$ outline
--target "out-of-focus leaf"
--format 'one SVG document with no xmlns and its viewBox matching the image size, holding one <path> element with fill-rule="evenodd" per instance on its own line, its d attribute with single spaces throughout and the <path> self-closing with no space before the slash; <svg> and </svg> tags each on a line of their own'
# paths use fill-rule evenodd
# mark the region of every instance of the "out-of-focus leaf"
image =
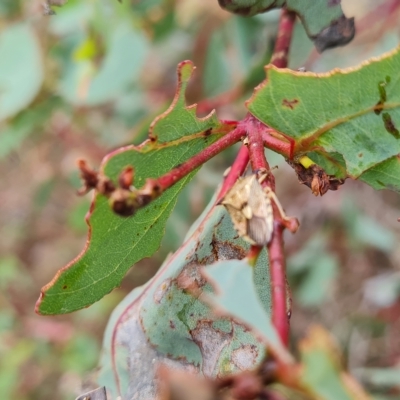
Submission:
<svg viewBox="0 0 400 400">
<path fill-rule="evenodd" d="M 228 316 L 219 317 L 214 314 L 208 305 L 203 302 L 200 293 L 210 293 L 211 289 L 199 272 L 205 267 L 219 260 L 242 259 L 250 246 L 239 238 L 232 226 L 231 220 L 223 207 L 214 207 L 214 200 L 192 227 L 184 244 L 174 255 L 170 256 L 160 268 L 157 274 L 143 287 L 135 290 L 120 304 L 112 315 L 104 338 L 101 374 L 99 383 L 106 386 L 115 396 L 122 395 L 128 398 L 134 394 L 139 398 L 154 399 L 157 383 L 155 376 L 155 366 L 162 362 L 175 369 L 186 370 L 213 377 L 256 367 L 265 355 L 265 343 L 261 343 L 254 333 Z M 252 289 L 256 291 L 260 304 L 267 316 L 271 307 L 268 276 L 268 261 L 264 250 L 255 266 Z M 277 346 L 277 355 L 285 358 L 286 352 L 281 352 Z"/>
<path fill-rule="evenodd" d="M 133 217 L 125 218 L 118 216 L 111 210 L 107 198 L 98 194 L 94 199 L 88 218 L 90 229 L 86 247 L 78 257 L 58 272 L 54 279 L 43 288 L 36 310 L 39 314 L 55 314 L 72 312 L 94 303 L 119 285 L 127 270 L 138 261 L 153 254 L 158 248 L 164 232 L 166 221 L 176 202 L 177 195 L 194 174 L 194 172 L 177 183 L 145 208 L 139 210 Z M 196 110 L 194 106 L 186 107 L 184 90 L 194 69 L 193 63 L 186 61 L 178 66 L 179 88 L 171 107 L 154 121 L 150 132 L 154 140 L 145 142 L 140 146 L 128 146 L 108 155 L 103 161 L 102 170 L 108 176 L 116 180 L 122 169 L 129 165 L 135 168 L 135 187 L 141 187 L 147 178 L 156 178 L 199 152 L 221 136 L 221 126 L 213 113 L 202 119 L 196 119 Z"/>
<path fill-rule="evenodd" d="M 89 4 L 85 2 L 73 1 L 68 1 L 64 6 L 61 12 L 55 16 L 51 18 L 50 23 L 50 31 L 57 35 L 65 35 L 78 32 L 83 31 L 85 25 L 93 13 L 93 7 Z"/>
<path fill-rule="evenodd" d="M 267 66 L 267 80 L 256 89 L 252 98 L 247 102 L 247 106 L 252 114 L 260 120 L 294 140 L 294 155 L 307 154 L 329 172 L 339 177 L 348 176 L 361 179 L 375 188 L 380 189 L 385 188 L 400 191 L 399 165 L 400 137 L 400 47 L 378 59 L 371 60 L 354 69 L 336 70 L 329 73 L 317 74 L 309 72 L 302 73 L 284 69 L 280 70 L 271 65 Z M 377 168 L 382 174 L 381 179 L 370 171 Z"/>
<path fill-rule="evenodd" d="M 97 361 L 98 357 L 99 349 L 97 343 L 91 337 L 83 335 L 79 335 L 71 340 L 68 344 L 69 345 L 65 348 L 65 352 L 61 360 L 63 368 L 67 371 L 74 371 L 78 373 L 82 374 L 88 371 L 94 367 Z"/>
<path fill-rule="evenodd" d="M 330 0 L 314 0 L 311 2 L 302 0 L 219 0 L 219 4 L 224 8 L 232 12 L 243 15 L 250 16 L 270 10 L 270 9 L 284 7 L 297 13 L 302 21 L 309 37 L 313 39 L 318 50 L 322 51 L 328 48 L 346 44 L 354 37 L 355 32 L 354 21 L 352 18 L 348 19 L 344 16 L 339 0 L 333 2 Z"/>
<path fill-rule="evenodd" d="M 19 262 L 15 257 L 11 256 L 7 257 L 5 257 L 0 259 L 0 289 L 4 289 L 8 286 L 7 285 L 15 281 L 18 277 L 18 268 Z"/>
<path fill-rule="evenodd" d="M 212 308 L 219 316 L 232 317 L 241 321 L 261 337 L 273 352 L 277 352 L 286 362 L 290 362 L 291 358 L 283 346 L 271 321 L 270 317 L 262 305 L 255 289 L 253 271 L 249 264 L 244 260 L 230 260 L 226 261 L 221 261 L 204 269 L 203 272 L 208 282 L 212 284 L 215 293 L 206 295 Z"/>
<path fill-rule="evenodd" d="M 205 96 L 210 97 L 214 96 L 228 89 L 230 81 L 229 72 L 229 68 L 227 64 L 225 52 L 225 47 L 221 31 L 216 31 L 211 37 L 206 56 L 203 81 Z"/>
<path fill-rule="evenodd" d="M 40 90 L 43 80 L 44 75 L 41 55 L 41 51 L 34 32 L 29 24 L 23 23 L 9 26 L 8 28 L 4 29 L 0 36 L 0 121 L 12 116 L 30 104 Z"/>
<path fill-rule="evenodd" d="M 11 17 L 11 18 L 16 15 L 19 11 L 20 5 L 20 1 L 18 0 L 3 0 L 0 4 L 0 16 Z"/>
<path fill-rule="evenodd" d="M 385 252 L 390 252 L 393 248 L 395 244 L 395 238 L 393 233 L 377 221 L 374 220 L 370 217 L 361 213 L 351 201 L 348 199 L 343 202 L 343 213 L 349 237 L 349 240 L 358 244 L 370 246 L 377 248 Z"/>
<path fill-rule="evenodd" d="M 330 288 L 338 272 L 338 264 L 334 255 L 330 254 L 327 250 L 327 238 L 322 235 L 318 235 L 307 243 L 300 252 L 289 258 L 287 263 L 288 267 L 288 274 L 292 289 L 295 293 L 295 297 L 303 306 L 316 306 L 321 304 L 330 294 Z"/>
<path fill-rule="evenodd" d="M 65 67 L 65 75 L 61 83 L 60 90 L 62 95 L 69 101 L 75 104 L 92 106 L 115 100 L 136 80 L 138 82 L 148 49 L 148 44 L 146 39 L 142 33 L 129 25 L 122 23 L 115 30 L 112 34 L 105 56 L 99 68 L 96 67 L 91 60 L 86 57 L 81 57 L 85 47 L 89 43 L 87 38 L 75 51 L 75 60 L 70 61 L 69 65 Z M 93 42 L 91 47 L 95 46 Z M 91 52 L 96 51 L 92 49 Z"/>
<path fill-rule="evenodd" d="M 391 368 L 361 368 L 354 371 L 356 376 L 363 382 L 366 384 L 371 385 L 380 389 L 386 388 L 389 389 L 400 389 L 400 367 L 395 367 Z"/>
<path fill-rule="evenodd" d="M 38 126 L 43 126 L 48 118 L 49 118 L 54 108 L 60 107 L 60 103 L 59 99 L 50 97 L 44 101 L 34 105 L 8 122 L 6 126 L 2 130 L 0 136 L 0 159 L 8 155 L 11 151 L 16 150 L 21 143 L 32 134 L 37 131 Z"/>
<path fill-rule="evenodd" d="M 300 383 L 306 391 L 316 399 L 323 400 L 366 400 L 371 399 L 363 390 L 355 380 L 343 370 L 340 360 L 340 355 L 328 332 L 326 332 L 323 328 L 314 326 L 309 332 L 307 337 L 300 342 L 299 347 L 302 365 L 300 379 Z"/>
<path fill-rule="evenodd" d="M 313 263 L 309 265 L 307 276 L 303 281 L 296 291 L 296 297 L 303 306 L 315 306 L 320 305 L 322 301 L 326 300 L 330 293 L 330 288 L 338 272 L 338 263 L 334 256 L 327 254 L 323 255 L 314 255 L 315 258 Z"/>
</svg>

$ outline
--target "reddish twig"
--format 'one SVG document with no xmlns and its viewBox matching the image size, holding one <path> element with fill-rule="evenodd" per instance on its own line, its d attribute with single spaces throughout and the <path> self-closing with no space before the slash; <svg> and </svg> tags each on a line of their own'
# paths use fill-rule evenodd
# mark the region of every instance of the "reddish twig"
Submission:
<svg viewBox="0 0 400 400">
<path fill-rule="evenodd" d="M 266 180 L 262 184 L 268 186 L 274 191 L 275 189 L 275 181 L 273 175 L 269 173 L 270 172 L 270 168 L 265 156 L 264 147 L 264 141 L 262 135 L 265 125 L 258 120 L 250 114 L 246 117 L 247 124 L 248 144 L 249 148 L 250 160 L 252 167 L 253 171 L 264 171 L 268 172 L 268 176 Z"/>
<path fill-rule="evenodd" d="M 241 139 L 245 134 L 245 132 L 240 124 L 235 129 L 224 136 L 179 166 L 173 169 L 164 175 L 156 179 L 148 179 L 143 189 L 144 190 L 160 191 L 160 194 L 181 179 L 212 158 L 219 153 L 241 140 Z"/>
<path fill-rule="evenodd" d="M 249 154 L 248 150 L 246 146 L 242 146 L 239 151 L 234 162 L 229 170 L 229 171 L 218 194 L 216 202 L 218 203 L 226 194 L 232 187 L 237 180 L 245 171 L 249 161 Z"/>
<path fill-rule="evenodd" d="M 287 307 L 286 276 L 285 260 L 283 246 L 283 235 L 284 225 L 277 215 L 278 210 L 275 204 L 274 211 L 274 231 L 270 242 L 268 246 L 270 265 L 270 270 L 272 297 L 272 321 L 284 345 L 288 346 L 289 340 L 289 319 Z M 286 68 L 288 63 L 288 56 L 296 15 L 283 8 L 281 15 L 279 25 L 277 38 L 271 63 L 277 67 L 282 68 Z M 267 141 L 272 138 L 264 134 L 263 139 Z"/>
<path fill-rule="evenodd" d="M 282 155 L 287 159 L 292 160 L 294 155 L 294 150 L 295 142 L 292 138 L 284 136 L 273 129 L 264 125 L 263 129 L 262 136 L 265 147 L 278 153 Z"/>
<path fill-rule="evenodd" d="M 272 321 L 283 343 L 287 346 L 289 335 L 288 311 L 286 304 L 286 285 L 285 262 L 283 251 L 283 231 L 287 224 L 274 201 L 273 203 L 274 227 L 272 236 L 270 241 L 267 245 L 269 254 L 270 266 L 270 276 L 272 296 Z M 262 132 L 265 126 L 253 117 L 248 117 L 248 133 L 250 160 L 254 171 L 263 170 L 269 172 L 267 177 L 262 184 L 268 186 L 271 190 L 275 191 L 275 179 L 273 175 L 270 171 L 269 165 L 265 157 Z"/>
<path fill-rule="evenodd" d="M 287 304 L 285 261 L 283 247 L 283 231 L 287 224 L 284 220 L 275 202 L 273 202 L 274 227 L 272 237 L 267 246 L 269 252 L 271 285 L 272 297 L 272 321 L 284 345 L 288 346 L 289 338 L 289 322 Z M 249 144 L 249 152 L 252 169 L 256 171 L 264 169 L 268 172 L 268 177 L 262 184 L 268 186 L 274 191 L 275 187 L 275 180 L 270 170 L 264 151 L 264 143 L 269 147 L 283 154 L 288 158 L 292 158 L 293 154 L 293 144 L 279 139 L 271 135 L 271 130 L 253 117 L 248 115 L 246 119 Z M 286 68 L 288 61 L 288 55 L 295 19 L 295 14 L 284 9 L 281 14 L 277 38 L 271 63 L 280 68 Z"/>
<path fill-rule="evenodd" d="M 286 68 L 288 63 L 288 57 L 289 49 L 292 37 L 293 30 L 296 18 L 296 14 L 285 9 L 283 9 L 281 13 L 279 24 L 277 37 L 273 54 L 271 60 L 271 64 L 272 64 L 279 68 Z"/>
<path fill-rule="evenodd" d="M 272 322 L 276 329 L 284 345 L 288 346 L 289 340 L 289 311 L 287 307 L 286 273 L 285 259 L 283 249 L 283 233 L 284 227 L 279 221 L 275 220 L 274 223 L 274 231 L 270 242 L 268 246 L 269 255 L 272 298 Z"/>
</svg>

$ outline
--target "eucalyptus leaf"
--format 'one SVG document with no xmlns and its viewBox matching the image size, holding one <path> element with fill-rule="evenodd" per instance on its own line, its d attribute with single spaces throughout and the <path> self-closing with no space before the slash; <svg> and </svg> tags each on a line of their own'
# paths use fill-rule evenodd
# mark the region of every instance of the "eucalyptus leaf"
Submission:
<svg viewBox="0 0 400 400">
<path fill-rule="evenodd" d="M 43 288 L 35 310 L 41 314 L 59 314 L 71 312 L 91 305 L 119 285 L 127 270 L 138 261 L 153 254 L 158 248 L 164 233 L 166 221 L 176 203 L 177 195 L 193 176 L 194 172 L 178 182 L 145 208 L 140 209 L 132 218 L 122 218 L 111 211 L 107 198 L 96 193 L 87 218 L 89 233 L 86 247 L 79 256 L 58 272 L 53 280 Z M 194 69 L 192 62 L 183 62 L 178 66 L 179 87 L 171 107 L 163 114 L 156 119 L 151 128 L 152 139 L 139 146 L 127 146 L 112 153 L 105 158 L 102 165 L 102 172 L 115 181 L 122 170 L 129 165 L 133 165 L 135 172 L 134 185 L 141 188 L 147 178 L 155 178 L 167 172 L 180 163 L 185 161 L 218 139 L 221 135 L 218 131 L 220 124 L 214 114 L 201 119 L 196 119 L 196 110 L 194 106 L 186 107 L 184 91 Z M 213 128 L 216 133 L 209 133 Z"/>
<path fill-rule="evenodd" d="M 268 344 L 247 326 L 239 322 L 230 314 L 223 315 L 215 314 L 214 309 L 203 301 L 203 294 L 212 294 L 212 288 L 200 274 L 203 269 L 207 270 L 209 265 L 219 261 L 229 276 L 230 263 L 235 263 L 244 257 L 250 246 L 237 236 L 227 212 L 222 206 L 215 206 L 214 198 L 208 207 L 195 223 L 181 248 L 166 260 L 157 273 L 146 285 L 133 291 L 118 307 L 111 317 L 104 339 L 101 367 L 100 384 L 105 386 L 116 396 L 120 395 L 127 399 L 138 398 L 154 399 L 157 391 L 156 369 L 161 362 L 175 369 L 185 370 L 211 377 L 219 376 L 256 367 L 263 360 Z M 262 312 L 266 321 L 271 307 L 267 256 L 265 249 L 261 254 L 254 270 L 246 265 L 249 273 L 246 277 L 253 281 L 251 287 L 254 292 L 250 295 L 257 297 L 257 312 Z M 269 349 L 280 359 L 286 360 L 288 356 L 278 343 L 271 340 Z M 247 304 L 250 307 L 255 304 L 251 301 Z"/>
<path fill-rule="evenodd" d="M 310 72 L 300 72 L 284 69 L 280 70 L 271 65 L 267 66 L 267 79 L 255 91 L 253 96 L 247 103 L 247 107 L 254 116 L 294 141 L 294 156 L 307 155 L 330 173 L 340 177 L 348 176 L 354 179 L 358 178 L 378 189 L 385 188 L 400 191 L 399 170 L 400 130 L 400 47 L 380 58 L 369 60 L 358 67 L 318 74 Z"/>
</svg>

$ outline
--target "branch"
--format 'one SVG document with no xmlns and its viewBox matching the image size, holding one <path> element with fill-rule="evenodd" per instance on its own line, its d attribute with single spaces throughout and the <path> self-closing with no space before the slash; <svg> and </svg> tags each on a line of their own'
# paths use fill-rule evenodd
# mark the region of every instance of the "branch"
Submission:
<svg viewBox="0 0 400 400">
<path fill-rule="evenodd" d="M 134 175 L 134 168 L 130 166 L 123 170 L 118 179 L 119 186 L 117 188 L 110 179 L 88 168 L 84 161 L 79 161 L 79 166 L 81 173 L 81 177 L 84 183 L 83 188 L 77 193 L 84 194 L 92 189 L 96 189 L 99 193 L 108 197 L 113 211 L 122 216 L 131 216 L 140 208 L 145 206 L 160 196 L 163 192 L 216 155 L 239 141 L 246 134 L 242 126 L 238 125 L 237 127 L 197 154 L 185 162 L 158 178 L 148 178 L 142 188 L 137 189 L 132 186 Z M 247 165 L 247 161 L 243 158 L 242 162 Z"/>
<path fill-rule="evenodd" d="M 288 57 L 289 49 L 292 37 L 293 30 L 296 18 L 296 14 L 287 10 L 288 9 L 283 9 L 281 13 L 279 24 L 277 37 L 273 54 L 271 60 L 271 64 L 272 64 L 279 68 L 286 68 L 288 63 Z"/>
<path fill-rule="evenodd" d="M 234 162 L 230 168 L 228 173 L 226 177 L 218 194 L 216 202 L 217 204 L 221 200 L 232 187 L 237 180 L 245 171 L 249 161 L 249 154 L 248 150 L 246 146 L 242 146 L 239 151 Z"/>
</svg>

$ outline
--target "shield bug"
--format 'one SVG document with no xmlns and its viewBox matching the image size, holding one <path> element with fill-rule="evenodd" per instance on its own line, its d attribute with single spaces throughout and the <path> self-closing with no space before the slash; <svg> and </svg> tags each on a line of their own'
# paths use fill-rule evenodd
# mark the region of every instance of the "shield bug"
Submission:
<svg viewBox="0 0 400 400">
<path fill-rule="evenodd" d="M 229 213 L 235 228 L 239 235 L 252 244 L 262 246 L 268 244 L 271 238 L 273 230 L 273 211 L 270 197 L 267 191 L 263 189 L 255 174 L 243 178 L 239 178 L 234 185 L 221 201 L 220 204 L 224 205 Z"/>
</svg>

